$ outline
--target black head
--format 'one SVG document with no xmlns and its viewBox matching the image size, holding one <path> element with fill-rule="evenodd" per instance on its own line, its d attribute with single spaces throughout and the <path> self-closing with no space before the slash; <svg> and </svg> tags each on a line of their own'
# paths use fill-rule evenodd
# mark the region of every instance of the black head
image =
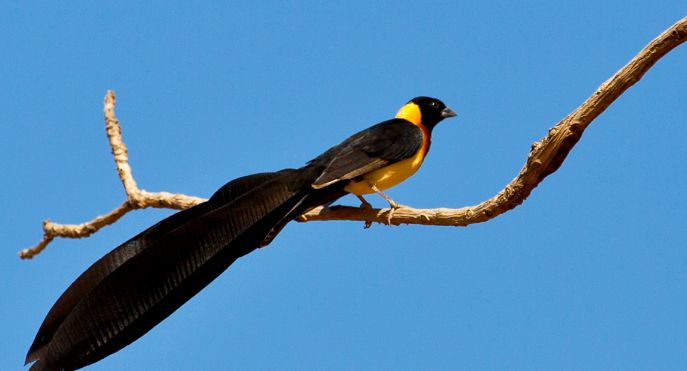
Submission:
<svg viewBox="0 0 687 371">
<path fill-rule="evenodd" d="M 430 131 L 441 121 L 446 118 L 454 117 L 457 115 L 454 111 L 447 107 L 444 103 L 437 99 L 426 97 L 416 97 L 409 102 L 408 104 L 414 103 L 420 110 L 422 124 L 427 127 Z"/>
</svg>

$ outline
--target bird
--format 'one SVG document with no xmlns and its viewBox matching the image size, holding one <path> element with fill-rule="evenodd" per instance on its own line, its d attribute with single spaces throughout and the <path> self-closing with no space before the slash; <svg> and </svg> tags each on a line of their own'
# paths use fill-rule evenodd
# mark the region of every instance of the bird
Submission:
<svg viewBox="0 0 687 371">
<path fill-rule="evenodd" d="M 237 259 L 257 249 L 268 246 L 289 221 L 316 207 L 330 204 L 345 195 L 352 194 L 360 199 L 362 208 L 371 206 L 363 196 L 377 193 L 390 204 L 389 222 L 394 211 L 401 206 L 382 192 L 409 178 L 419 169 L 430 148 L 432 129 L 444 119 L 456 116 L 455 112 L 438 99 L 418 96 L 405 104 L 393 119 L 380 123 L 351 136 L 299 168 L 249 175 L 231 181 L 222 187 L 207 201 L 167 217 L 109 252 L 80 275 L 57 300 L 42 323 L 28 352 L 25 365 L 34 362 L 29 371 L 75 370 L 97 362 L 129 345 L 161 322 L 215 279 Z"/>
</svg>

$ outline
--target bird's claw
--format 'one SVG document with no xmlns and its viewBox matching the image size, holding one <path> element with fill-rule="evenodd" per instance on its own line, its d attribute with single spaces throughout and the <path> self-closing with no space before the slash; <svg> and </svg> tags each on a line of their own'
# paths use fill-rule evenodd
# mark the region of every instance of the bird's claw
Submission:
<svg viewBox="0 0 687 371">
<path fill-rule="evenodd" d="M 388 214 L 388 217 L 387 222 L 390 227 L 393 227 L 392 222 L 391 222 L 396 210 L 401 208 L 406 207 L 406 206 L 393 202 L 393 204 L 390 203 L 390 210 Z"/>
</svg>

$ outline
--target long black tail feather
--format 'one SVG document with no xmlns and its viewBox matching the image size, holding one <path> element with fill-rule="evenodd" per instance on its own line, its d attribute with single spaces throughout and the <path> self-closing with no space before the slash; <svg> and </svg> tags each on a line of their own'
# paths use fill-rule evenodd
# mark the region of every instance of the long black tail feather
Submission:
<svg viewBox="0 0 687 371">
<path fill-rule="evenodd" d="M 306 168 L 298 170 L 287 169 L 280 172 L 258 174 L 234 180 L 223 187 L 207 202 L 173 215 L 131 239 L 103 257 L 79 277 L 56 302 L 41 327 L 27 356 L 27 363 L 38 359 L 30 371 L 49 370 L 73 370 L 95 362 L 119 350 L 139 338 L 172 313 L 213 280 L 238 258 L 256 249 L 275 226 L 284 223 L 285 217 L 295 218 L 294 213 L 316 205 L 324 199 L 337 198 L 346 193 L 341 190 L 313 192 L 309 186 L 312 170 Z"/>
</svg>

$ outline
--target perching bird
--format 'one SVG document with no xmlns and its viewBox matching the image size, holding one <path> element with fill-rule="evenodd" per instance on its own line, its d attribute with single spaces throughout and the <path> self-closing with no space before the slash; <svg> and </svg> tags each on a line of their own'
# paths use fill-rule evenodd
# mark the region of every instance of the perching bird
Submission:
<svg viewBox="0 0 687 371">
<path fill-rule="evenodd" d="M 44 320 L 26 357 L 26 364 L 36 361 L 29 371 L 56 370 L 74 370 L 94 363 L 132 343 L 162 321 L 216 278 L 238 258 L 270 243 L 287 223 L 312 208 L 328 204 L 349 193 L 359 196 L 364 205 L 369 205 L 361 196 L 377 192 L 390 203 L 392 210 L 400 206 L 381 192 L 398 184 L 417 171 L 429 150 L 432 130 L 439 122 L 456 114 L 437 99 L 418 97 L 404 105 L 394 119 L 380 123 L 354 135 L 310 161 L 301 169 L 286 169 L 278 172 L 256 174 L 233 180 L 218 190 L 208 201 L 170 216 L 116 248 L 92 265 L 61 295 Z"/>
</svg>

